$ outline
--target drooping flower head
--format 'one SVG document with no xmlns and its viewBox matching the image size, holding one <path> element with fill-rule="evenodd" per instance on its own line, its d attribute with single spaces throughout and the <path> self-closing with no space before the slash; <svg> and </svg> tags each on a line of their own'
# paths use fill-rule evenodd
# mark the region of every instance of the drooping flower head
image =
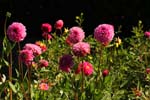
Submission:
<svg viewBox="0 0 150 100">
<path fill-rule="evenodd" d="M 25 50 L 31 50 L 33 52 L 34 56 L 40 55 L 42 53 L 41 49 L 38 45 L 30 43 L 26 43 L 28 44 L 24 44 L 26 45 L 22 48 Z"/>
<path fill-rule="evenodd" d="M 46 44 L 44 44 L 44 43 L 40 41 L 36 41 L 35 44 L 39 46 L 41 48 L 42 52 L 45 52 L 47 49 Z"/>
<path fill-rule="evenodd" d="M 85 37 L 85 33 L 82 28 L 78 27 L 79 26 L 75 26 L 69 29 L 69 34 L 66 41 L 68 43 L 74 44 L 78 42 L 81 42 Z"/>
<path fill-rule="evenodd" d="M 114 26 L 109 24 L 101 24 L 97 26 L 94 31 L 94 38 L 98 41 L 104 45 L 108 45 L 112 40 L 114 36 Z"/>
<path fill-rule="evenodd" d="M 88 76 L 92 74 L 94 71 L 93 67 L 91 63 L 85 61 L 85 62 L 79 64 L 77 69 L 76 69 L 75 73 L 78 74 L 82 71 L 83 71 L 84 75 Z"/>
<path fill-rule="evenodd" d="M 79 56 L 83 57 L 81 56 L 87 56 L 85 55 L 90 54 L 90 44 L 85 42 L 79 42 L 75 44 L 72 46 L 72 48 L 74 55 Z"/>
<path fill-rule="evenodd" d="M 147 32 L 144 32 L 144 35 L 148 38 L 150 38 L 150 32 L 149 31 L 145 31 Z"/>
<path fill-rule="evenodd" d="M 41 27 L 41 29 L 43 32 L 44 33 L 48 33 L 52 31 L 52 25 L 48 23 L 43 23 Z"/>
<path fill-rule="evenodd" d="M 10 25 L 9 26 L 7 30 L 7 34 L 9 39 L 14 42 L 18 42 L 23 41 L 26 36 L 27 32 L 26 34 L 26 28 L 22 23 L 18 22 L 14 22 Z"/>
<path fill-rule="evenodd" d="M 49 85 L 46 83 L 40 83 L 39 85 L 39 89 L 42 90 L 46 91 L 47 90 L 49 89 Z"/>
<path fill-rule="evenodd" d="M 74 63 L 73 64 L 73 60 L 72 55 L 67 54 L 65 55 L 64 55 L 60 58 L 59 63 L 59 67 L 62 71 L 69 72 L 70 72 L 71 69 Z"/>
<path fill-rule="evenodd" d="M 43 59 L 39 61 L 39 67 L 46 67 L 50 64 L 49 63 L 47 60 Z"/>
<path fill-rule="evenodd" d="M 34 57 L 33 52 L 30 50 L 21 50 L 19 54 L 19 56 L 20 60 L 26 64 L 27 65 L 33 61 Z"/>
<path fill-rule="evenodd" d="M 64 24 L 63 20 L 59 19 L 61 20 L 57 20 L 55 24 L 55 28 L 58 29 L 62 29 L 62 28 Z"/>
</svg>

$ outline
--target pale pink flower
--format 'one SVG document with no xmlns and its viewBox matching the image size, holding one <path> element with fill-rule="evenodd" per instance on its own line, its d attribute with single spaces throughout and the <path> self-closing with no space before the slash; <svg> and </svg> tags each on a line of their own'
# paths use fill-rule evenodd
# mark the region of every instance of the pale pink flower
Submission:
<svg viewBox="0 0 150 100">
<path fill-rule="evenodd" d="M 149 31 L 145 31 L 147 32 L 144 32 L 144 35 L 148 38 L 150 38 L 150 32 Z"/>
<path fill-rule="evenodd" d="M 39 89 L 42 90 L 47 91 L 49 89 L 49 85 L 46 83 L 40 83 L 39 85 Z"/>
<path fill-rule="evenodd" d="M 97 26 L 94 31 L 94 35 L 95 39 L 104 45 L 108 45 L 112 40 L 114 36 L 114 26 L 109 24 L 101 24 Z"/>
<path fill-rule="evenodd" d="M 14 22 L 10 25 L 9 26 L 7 30 L 7 34 L 9 39 L 14 42 L 18 42 L 23 41 L 26 36 L 27 32 L 26 34 L 26 28 L 22 23 L 16 22 Z"/>
<path fill-rule="evenodd" d="M 52 31 L 52 25 L 48 23 L 43 23 L 41 27 L 41 29 L 43 32 L 44 33 L 48 33 Z"/>
<path fill-rule="evenodd" d="M 73 60 L 72 55 L 67 54 L 65 55 L 64 55 L 60 58 L 59 63 L 59 67 L 62 71 L 69 72 L 70 72 L 71 69 L 74 63 L 73 64 Z"/>
<path fill-rule="evenodd" d="M 64 24 L 63 20 L 59 19 L 61 20 L 57 20 L 55 24 L 55 28 L 57 29 L 61 29 L 62 28 Z"/>
<path fill-rule="evenodd" d="M 92 74 L 94 71 L 93 67 L 91 63 L 85 61 L 85 62 L 79 64 L 77 69 L 76 69 L 75 73 L 78 74 L 83 71 L 84 75 L 88 76 Z"/>
<path fill-rule="evenodd" d="M 39 67 L 46 67 L 50 64 L 49 63 L 47 60 L 43 59 L 39 61 Z"/>
<path fill-rule="evenodd" d="M 69 29 L 69 34 L 67 38 L 67 42 L 68 41 L 72 44 L 74 44 L 78 42 L 81 42 L 85 37 L 85 33 L 82 28 L 78 27 L 79 26 L 75 26 Z"/>
<path fill-rule="evenodd" d="M 41 49 L 38 45 L 30 43 L 26 43 L 28 44 L 24 44 L 26 45 L 22 48 L 25 50 L 31 50 L 33 52 L 34 56 L 40 55 L 42 53 Z"/>
<path fill-rule="evenodd" d="M 33 61 L 34 57 L 33 52 L 30 50 L 21 50 L 19 54 L 19 56 L 20 60 L 26 64 L 27 65 L 31 62 Z"/>
<path fill-rule="evenodd" d="M 52 36 L 48 33 L 44 32 L 43 34 L 42 32 L 42 36 L 47 40 L 53 39 L 52 38 Z"/>
<path fill-rule="evenodd" d="M 72 48 L 74 55 L 79 56 L 87 56 L 85 55 L 90 54 L 90 44 L 85 42 L 79 42 L 75 44 L 72 46 Z"/>
</svg>

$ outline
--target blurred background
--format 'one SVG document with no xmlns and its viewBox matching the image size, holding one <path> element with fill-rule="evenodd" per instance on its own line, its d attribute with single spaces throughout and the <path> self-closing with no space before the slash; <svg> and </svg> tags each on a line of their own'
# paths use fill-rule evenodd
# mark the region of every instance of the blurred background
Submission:
<svg viewBox="0 0 150 100">
<path fill-rule="evenodd" d="M 121 36 L 123 37 L 132 35 L 131 34 L 132 26 L 137 25 L 139 19 L 140 21 L 141 19 L 144 25 L 144 30 L 149 30 L 150 26 L 150 0 L 0 0 L 0 29 L 1 35 L 3 32 L 3 26 L 6 12 L 9 11 L 12 15 L 7 24 L 8 25 L 15 21 L 17 21 L 21 22 L 27 27 L 28 37 L 36 38 L 40 38 L 41 36 L 41 31 L 40 27 L 42 23 L 47 22 L 51 24 L 52 25 L 54 25 L 55 21 L 59 19 L 65 20 L 64 21 L 64 27 L 68 27 L 69 28 L 75 25 L 77 25 L 75 22 L 75 16 L 80 15 L 81 12 L 85 13 L 84 14 L 84 18 L 85 20 L 83 24 L 83 29 L 85 30 L 86 34 L 86 35 L 93 34 L 94 28 L 103 23 L 109 23 L 114 25 L 116 30 L 118 29 L 118 26 L 122 25 L 122 32 Z"/>
</svg>

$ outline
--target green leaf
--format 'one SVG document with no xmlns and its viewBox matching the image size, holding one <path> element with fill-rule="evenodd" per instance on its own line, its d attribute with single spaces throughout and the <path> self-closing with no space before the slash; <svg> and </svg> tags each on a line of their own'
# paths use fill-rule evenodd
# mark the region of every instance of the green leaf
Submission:
<svg viewBox="0 0 150 100">
<path fill-rule="evenodd" d="M 9 62 L 4 59 L 2 59 L 3 63 L 7 66 L 9 66 Z"/>
<path fill-rule="evenodd" d="M 15 94 L 16 92 L 17 94 L 17 91 L 15 87 L 15 85 L 14 85 L 10 82 L 9 81 L 9 85 Z"/>
<path fill-rule="evenodd" d="M 3 42 L 3 51 L 2 51 L 4 55 L 5 53 L 7 57 L 8 56 L 13 48 L 14 48 L 16 43 L 13 43 L 12 45 L 11 41 L 10 43 L 7 37 L 4 37 Z"/>
</svg>

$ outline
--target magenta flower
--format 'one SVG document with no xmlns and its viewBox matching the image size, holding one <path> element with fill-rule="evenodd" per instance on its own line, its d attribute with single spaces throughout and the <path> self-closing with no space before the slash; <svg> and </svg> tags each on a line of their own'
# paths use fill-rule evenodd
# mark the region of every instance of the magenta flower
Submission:
<svg viewBox="0 0 150 100">
<path fill-rule="evenodd" d="M 46 67 L 50 64 L 49 63 L 47 60 L 43 59 L 39 61 L 39 67 Z"/>
<path fill-rule="evenodd" d="M 148 38 L 150 38 L 150 32 L 148 31 L 147 31 L 143 34 Z"/>
<path fill-rule="evenodd" d="M 22 23 L 16 22 L 14 22 L 10 25 L 9 26 L 7 30 L 7 34 L 9 39 L 14 42 L 18 42 L 23 41 L 26 36 L 27 32 L 26 34 L 26 28 Z"/>
<path fill-rule="evenodd" d="M 79 42 L 75 44 L 74 44 L 72 48 L 74 55 L 79 56 L 87 56 L 85 55 L 90 54 L 90 44 L 85 42 Z"/>
<path fill-rule="evenodd" d="M 84 75 L 88 76 L 92 74 L 94 71 L 93 67 L 91 63 L 85 61 L 85 62 L 79 64 L 77 69 L 76 69 L 75 73 L 78 74 L 82 71 L 83 71 Z"/>
<path fill-rule="evenodd" d="M 52 36 L 48 33 L 43 33 L 42 36 L 47 40 L 53 39 L 52 38 Z"/>
<path fill-rule="evenodd" d="M 55 26 L 56 29 L 61 29 L 62 28 L 64 24 L 63 20 L 59 19 L 61 20 L 56 21 Z"/>
<path fill-rule="evenodd" d="M 30 50 L 21 50 L 19 56 L 20 60 L 26 64 L 27 65 L 31 62 L 33 61 L 34 57 L 33 52 Z"/>
<path fill-rule="evenodd" d="M 82 28 L 75 26 L 71 28 L 70 28 L 68 37 L 67 38 L 67 42 L 74 44 L 78 42 L 81 42 L 85 37 L 85 33 Z"/>
<path fill-rule="evenodd" d="M 41 48 L 37 45 L 36 44 L 29 43 L 25 44 L 26 45 L 22 48 L 25 50 L 31 50 L 33 52 L 34 56 L 40 55 L 42 52 Z"/>
<path fill-rule="evenodd" d="M 73 64 L 73 60 L 72 55 L 67 54 L 65 55 L 64 55 L 60 58 L 59 63 L 59 67 L 62 71 L 69 72 L 70 72 L 71 69 L 74 63 Z"/>
<path fill-rule="evenodd" d="M 41 29 L 43 32 L 44 33 L 48 33 L 52 31 L 52 27 L 51 24 L 47 23 L 43 23 L 41 27 Z"/>
<path fill-rule="evenodd" d="M 114 36 L 114 26 L 109 24 L 100 24 L 99 26 L 95 28 L 94 33 L 94 35 L 95 39 L 104 45 L 108 45 L 112 40 Z"/>
<path fill-rule="evenodd" d="M 49 89 L 49 85 L 46 83 L 40 83 L 39 85 L 39 89 L 42 90 L 46 91 L 47 90 Z"/>
</svg>

